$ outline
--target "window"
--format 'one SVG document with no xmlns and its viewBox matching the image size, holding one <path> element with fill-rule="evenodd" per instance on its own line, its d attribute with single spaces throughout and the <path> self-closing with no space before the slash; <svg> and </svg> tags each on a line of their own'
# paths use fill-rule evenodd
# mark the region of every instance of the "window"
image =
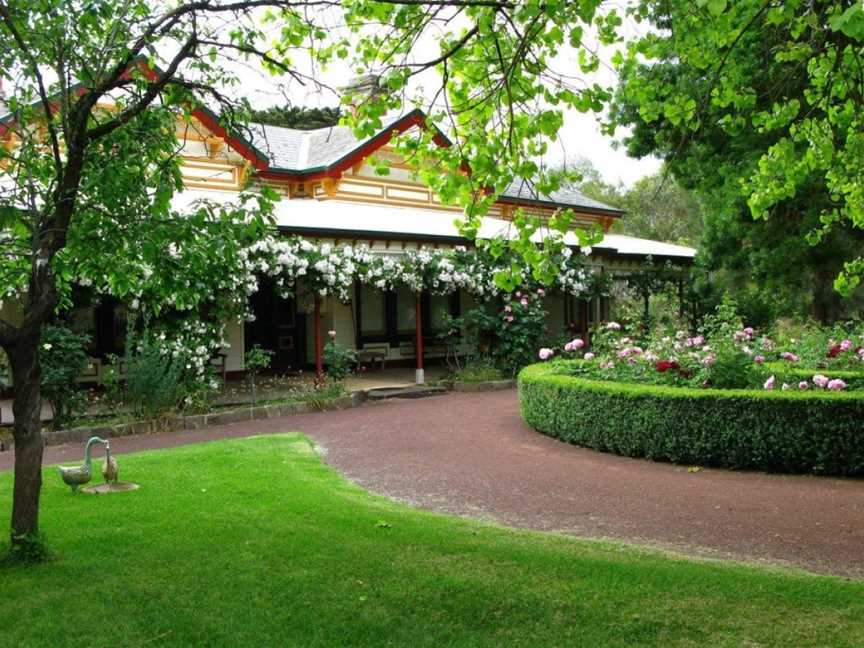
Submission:
<svg viewBox="0 0 864 648">
<path fill-rule="evenodd" d="M 88 354 L 92 355 L 97 352 L 98 348 L 97 313 L 96 307 L 87 305 L 89 306 L 74 307 L 69 311 L 68 320 L 70 330 L 79 335 L 87 335 L 89 340 L 85 348 Z"/>
<path fill-rule="evenodd" d="M 443 325 L 444 315 L 451 315 L 451 311 L 453 299 L 448 295 L 430 295 L 430 327 L 433 332 L 441 331 L 444 327 Z"/>
<path fill-rule="evenodd" d="M 385 292 L 373 286 L 358 285 L 355 292 L 358 316 L 359 344 L 387 342 L 393 348 L 412 340 L 416 336 L 417 296 L 409 287 L 399 286 L 393 291 Z M 423 336 L 431 340 L 442 330 L 445 315 L 458 316 L 460 312 L 460 293 L 449 295 L 434 295 L 424 292 L 421 298 Z"/>
<path fill-rule="evenodd" d="M 416 329 L 416 294 L 405 286 L 399 286 L 396 291 L 397 330 L 399 334 L 413 333 Z"/>
<path fill-rule="evenodd" d="M 386 335 L 386 293 L 374 286 L 362 285 L 360 291 L 360 327 L 361 335 L 366 336 L 382 336 Z"/>
<path fill-rule="evenodd" d="M 116 304 L 112 310 L 112 336 L 109 345 L 108 352 L 120 355 L 124 353 L 127 333 L 127 310 L 125 305 L 121 304 Z"/>
<path fill-rule="evenodd" d="M 570 331 L 583 333 L 587 332 L 590 318 L 590 323 L 594 323 L 591 314 L 590 302 L 586 300 L 567 295 L 565 306 L 565 322 L 567 327 Z"/>
</svg>

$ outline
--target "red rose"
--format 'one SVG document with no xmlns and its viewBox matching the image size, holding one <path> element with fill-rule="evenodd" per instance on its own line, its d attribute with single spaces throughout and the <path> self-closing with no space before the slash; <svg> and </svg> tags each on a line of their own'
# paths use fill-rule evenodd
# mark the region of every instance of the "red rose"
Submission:
<svg viewBox="0 0 864 648">
<path fill-rule="evenodd" d="M 678 363 L 674 361 L 664 360 L 659 360 L 655 365 L 656 370 L 659 372 L 665 372 L 671 369 L 678 369 L 679 367 Z"/>
<path fill-rule="evenodd" d="M 838 356 L 842 351 L 841 347 L 839 344 L 831 347 L 827 353 L 827 357 L 834 358 Z"/>
</svg>

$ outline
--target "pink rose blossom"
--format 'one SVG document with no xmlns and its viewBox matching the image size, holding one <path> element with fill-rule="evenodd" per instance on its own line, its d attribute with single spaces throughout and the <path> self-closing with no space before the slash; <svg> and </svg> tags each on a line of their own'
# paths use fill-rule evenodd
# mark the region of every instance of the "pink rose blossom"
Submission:
<svg viewBox="0 0 864 648">
<path fill-rule="evenodd" d="M 592 360 L 595 358 L 595 354 L 593 352 L 589 352 L 584 355 L 584 359 L 587 360 Z"/>
<path fill-rule="evenodd" d="M 569 352 L 575 351 L 585 345 L 582 339 L 576 338 L 565 344 L 564 349 Z"/>
<path fill-rule="evenodd" d="M 758 364 L 761 364 L 765 362 L 765 357 L 761 355 L 758 355 L 754 357 L 754 362 Z"/>
<path fill-rule="evenodd" d="M 799 390 L 805 390 L 809 389 L 809 383 L 806 381 L 800 381 L 798 385 Z"/>
<path fill-rule="evenodd" d="M 336 336 L 336 331 L 334 330 L 329 330 L 328 332 L 328 336 L 331 338 L 335 338 Z"/>
<path fill-rule="evenodd" d="M 843 380 L 839 379 L 832 379 L 827 384 L 827 389 L 833 391 L 839 391 L 843 390 L 846 386 L 846 384 Z"/>
<path fill-rule="evenodd" d="M 852 341 L 848 339 L 845 339 L 840 342 L 840 346 L 841 350 L 845 352 L 852 348 Z"/>
<path fill-rule="evenodd" d="M 509 313 L 512 311 L 512 307 L 508 304 L 504 306 L 504 311 L 508 313 Z"/>
<path fill-rule="evenodd" d="M 508 323 L 514 321 L 514 316 L 510 315 L 509 315 L 505 317 L 505 319 Z"/>
<path fill-rule="evenodd" d="M 783 359 L 792 362 L 798 362 L 800 359 L 800 357 L 790 352 L 782 352 L 779 356 Z"/>
<path fill-rule="evenodd" d="M 554 353 L 553 349 L 547 348 L 541 348 L 538 355 L 540 359 L 544 361 L 550 358 Z"/>
<path fill-rule="evenodd" d="M 545 296 L 545 290 L 542 288 L 538 288 L 537 293 L 538 296 Z"/>
<path fill-rule="evenodd" d="M 522 295 L 521 291 L 516 291 L 515 296 L 518 298 L 522 296 Z"/>
<path fill-rule="evenodd" d="M 752 339 L 753 333 L 753 329 L 749 327 L 739 331 L 736 331 L 733 335 L 733 340 L 737 342 L 741 342 L 746 341 Z"/>
<path fill-rule="evenodd" d="M 613 321 L 606 323 L 606 328 L 609 330 L 620 330 L 621 327 L 619 323 Z"/>
<path fill-rule="evenodd" d="M 773 390 L 775 383 L 775 376 L 771 375 L 765 382 L 763 386 L 764 390 Z"/>
<path fill-rule="evenodd" d="M 829 378 L 821 374 L 813 375 L 812 382 L 819 387 L 824 388 L 829 384 Z"/>
<path fill-rule="evenodd" d="M 524 298 L 523 298 L 520 300 L 520 304 L 523 306 L 528 306 L 528 300 Z"/>
<path fill-rule="evenodd" d="M 622 359 L 632 356 L 642 354 L 643 350 L 639 347 L 628 347 L 618 352 L 618 357 Z"/>
</svg>

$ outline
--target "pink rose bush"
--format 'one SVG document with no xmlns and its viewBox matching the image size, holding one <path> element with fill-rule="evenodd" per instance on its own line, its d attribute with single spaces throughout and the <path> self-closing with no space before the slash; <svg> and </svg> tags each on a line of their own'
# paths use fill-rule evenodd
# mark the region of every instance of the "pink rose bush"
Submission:
<svg viewBox="0 0 864 648">
<path fill-rule="evenodd" d="M 797 391 L 820 390 L 838 392 L 857 388 L 846 381 L 826 373 L 816 373 L 808 380 L 798 378 L 792 365 L 819 367 L 826 366 L 813 361 L 812 344 L 806 337 L 787 338 L 764 335 L 751 327 L 737 326 L 706 327 L 706 331 L 695 334 L 683 330 L 647 333 L 638 328 L 611 321 L 596 326 L 587 340 L 579 337 L 563 341 L 556 347 L 545 347 L 539 350 L 540 359 L 564 362 L 581 359 L 581 364 L 575 365 L 572 370 L 589 377 L 596 372 L 596 378 L 625 382 L 723 389 L 760 389 L 766 391 Z M 857 346 L 853 337 L 846 336 L 831 344 L 841 356 L 855 357 L 855 363 L 864 357 L 864 348 Z"/>
</svg>

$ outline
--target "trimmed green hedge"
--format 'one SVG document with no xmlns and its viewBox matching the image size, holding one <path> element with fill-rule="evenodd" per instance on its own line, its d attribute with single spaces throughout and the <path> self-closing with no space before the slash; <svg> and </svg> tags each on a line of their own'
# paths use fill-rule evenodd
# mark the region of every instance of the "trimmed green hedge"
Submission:
<svg viewBox="0 0 864 648">
<path fill-rule="evenodd" d="M 563 374 L 561 364 L 533 364 L 519 373 L 518 386 L 522 416 L 535 430 L 568 442 L 606 452 L 681 463 L 783 472 L 849 475 L 864 475 L 864 394 L 854 392 L 725 390 L 697 389 L 591 380 Z"/>
</svg>

